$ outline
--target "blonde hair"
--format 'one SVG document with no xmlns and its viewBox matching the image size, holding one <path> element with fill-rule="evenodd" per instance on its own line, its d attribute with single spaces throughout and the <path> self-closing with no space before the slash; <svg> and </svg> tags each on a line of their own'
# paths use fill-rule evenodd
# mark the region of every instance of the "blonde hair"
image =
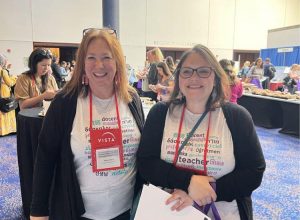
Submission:
<svg viewBox="0 0 300 220">
<path fill-rule="evenodd" d="M 250 61 L 245 61 L 243 67 L 249 67 L 250 65 Z"/>
<path fill-rule="evenodd" d="M 155 47 L 157 48 L 154 48 L 150 51 L 153 56 L 154 63 L 155 62 L 162 62 L 164 58 L 164 57 L 160 49 L 161 48 Z"/>
<path fill-rule="evenodd" d="M 101 39 L 105 41 L 109 48 L 116 63 L 116 69 L 115 82 L 114 89 L 117 95 L 124 101 L 128 103 L 133 100 L 131 94 L 135 92 L 134 88 L 130 86 L 128 80 L 126 72 L 126 67 L 125 60 L 121 46 L 115 35 L 111 34 L 107 31 L 109 29 L 91 29 L 84 35 L 78 50 L 76 58 L 76 63 L 71 80 L 69 81 L 63 89 L 65 95 L 69 94 L 73 95 L 77 93 L 85 97 L 87 96 L 89 91 L 87 88 L 88 86 L 82 84 L 82 79 L 85 74 L 85 60 L 88 48 L 91 42 L 97 39 Z"/>
</svg>

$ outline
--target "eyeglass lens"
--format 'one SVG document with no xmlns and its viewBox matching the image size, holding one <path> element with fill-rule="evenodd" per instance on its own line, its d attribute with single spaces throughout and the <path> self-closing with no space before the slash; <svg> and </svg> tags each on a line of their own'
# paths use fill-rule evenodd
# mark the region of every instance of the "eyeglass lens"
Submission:
<svg viewBox="0 0 300 220">
<path fill-rule="evenodd" d="M 192 77 L 192 76 L 194 72 L 195 71 L 200 78 L 206 78 L 210 76 L 212 69 L 209 67 L 200 67 L 196 69 L 186 67 L 182 67 L 184 68 L 181 68 L 179 74 L 184 78 L 188 78 Z"/>
</svg>

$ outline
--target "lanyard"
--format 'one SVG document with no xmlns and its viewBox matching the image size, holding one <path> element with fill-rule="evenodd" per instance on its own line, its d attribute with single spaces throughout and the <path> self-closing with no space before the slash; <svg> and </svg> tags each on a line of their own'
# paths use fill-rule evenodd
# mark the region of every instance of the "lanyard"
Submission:
<svg viewBox="0 0 300 220">
<path fill-rule="evenodd" d="M 177 136 L 175 153 L 174 157 L 173 164 L 176 165 L 178 158 L 180 154 L 184 147 L 192 136 L 198 127 L 205 117 L 207 115 L 208 111 L 205 111 L 199 119 L 192 129 L 188 134 L 188 135 L 179 148 L 180 137 L 181 133 L 182 125 L 184 117 L 185 109 L 186 108 L 184 105 L 180 121 L 178 132 L 178 136 Z M 207 172 L 207 166 L 206 161 L 208 148 L 208 144 L 210 125 L 211 113 L 209 113 L 209 119 L 208 126 L 206 134 L 205 148 L 204 151 L 204 173 L 206 176 Z"/>
<path fill-rule="evenodd" d="M 90 90 L 89 94 L 90 110 L 90 129 L 94 129 L 92 127 L 92 93 Z M 120 119 L 118 105 L 116 94 L 114 94 L 114 97 L 116 106 L 116 110 L 118 122 L 118 126 L 121 131 L 121 129 Z"/>
<path fill-rule="evenodd" d="M 32 92 L 34 92 L 33 96 L 38 96 L 37 88 L 39 91 L 40 91 L 37 87 L 36 83 L 35 82 L 34 76 L 31 77 L 31 78 L 33 90 L 35 90 Z"/>
</svg>

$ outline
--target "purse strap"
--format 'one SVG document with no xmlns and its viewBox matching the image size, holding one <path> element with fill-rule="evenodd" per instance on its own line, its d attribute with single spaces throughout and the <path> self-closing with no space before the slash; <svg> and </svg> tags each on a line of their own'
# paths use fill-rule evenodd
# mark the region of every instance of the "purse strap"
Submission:
<svg viewBox="0 0 300 220">
<path fill-rule="evenodd" d="M 214 201 L 213 201 L 209 204 L 208 204 L 203 207 L 204 206 L 199 206 L 194 200 L 193 206 L 200 211 L 207 215 L 209 211 L 210 207 L 212 210 L 212 212 L 214 216 L 215 220 L 221 220 L 221 218 L 215 205 Z M 215 192 L 216 190 L 216 183 L 214 182 L 210 182 L 210 184 L 214 190 Z"/>
</svg>

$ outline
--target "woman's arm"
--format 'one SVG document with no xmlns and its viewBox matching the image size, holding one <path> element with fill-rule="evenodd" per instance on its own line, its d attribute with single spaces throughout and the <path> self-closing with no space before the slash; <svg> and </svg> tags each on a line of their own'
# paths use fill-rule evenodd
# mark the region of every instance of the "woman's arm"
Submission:
<svg viewBox="0 0 300 220">
<path fill-rule="evenodd" d="M 37 105 L 39 103 L 46 99 L 53 99 L 56 93 L 54 90 L 46 90 L 45 92 L 40 95 L 30 98 L 22 100 L 21 98 L 19 101 L 20 109 L 30 108 Z"/>
<path fill-rule="evenodd" d="M 49 200 L 51 184 L 53 179 L 56 164 L 60 157 L 60 150 L 62 139 L 64 132 L 63 119 L 61 110 L 63 105 L 63 101 L 60 97 L 59 101 L 56 97 L 52 102 L 50 106 L 44 119 L 42 128 L 40 133 L 34 169 L 33 178 L 32 194 L 31 209 L 31 216 L 42 217 L 49 216 Z"/>
<path fill-rule="evenodd" d="M 228 126 L 232 128 L 231 131 L 234 146 L 235 166 L 234 170 L 216 181 L 217 195 L 217 200 L 222 201 L 231 201 L 238 198 L 249 196 L 261 183 L 263 175 L 266 165 L 260 144 L 250 115 L 247 110 L 240 106 L 231 104 L 232 109 L 223 113 L 230 115 L 228 119 L 226 116 Z"/>
</svg>

